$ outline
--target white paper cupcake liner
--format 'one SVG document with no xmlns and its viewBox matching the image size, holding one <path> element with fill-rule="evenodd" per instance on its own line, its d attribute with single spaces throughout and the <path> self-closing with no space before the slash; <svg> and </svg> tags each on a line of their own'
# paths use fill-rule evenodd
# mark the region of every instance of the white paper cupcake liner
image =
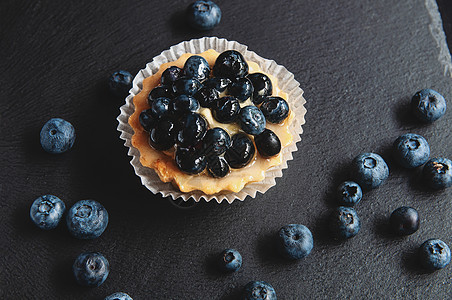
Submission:
<svg viewBox="0 0 452 300">
<path fill-rule="evenodd" d="M 164 197 L 170 197 L 174 200 L 181 197 L 185 202 L 191 197 L 197 202 L 203 198 L 207 201 L 216 200 L 219 204 L 224 200 L 231 204 L 235 199 L 243 201 L 248 196 L 254 198 L 257 192 L 263 193 L 276 184 L 275 179 L 283 175 L 282 170 L 288 167 L 287 162 L 293 158 L 292 153 L 297 150 L 296 143 L 301 140 L 300 136 L 303 131 L 301 126 L 305 123 L 304 116 L 306 112 L 304 105 L 306 101 L 303 97 L 303 90 L 299 87 L 299 83 L 294 79 L 294 75 L 284 67 L 279 65 L 274 61 L 263 58 L 252 51 L 247 50 L 247 46 L 237 42 L 215 37 L 207 37 L 183 42 L 171 47 L 157 56 L 140 71 L 133 80 L 133 86 L 128 95 L 117 119 L 119 123 L 117 128 L 121 133 L 120 138 L 125 141 L 125 146 L 129 148 L 128 155 L 132 157 L 131 163 L 136 173 L 141 179 L 143 185 L 155 194 L 160 193 Z M 238 50 L 246 60 L 256 62 L 263 71 L 274 76 L 278 79 L 278 87 L 284 92 L 288 94 L 288 103 L 295 116 L 289 128 L 293 136 L 293 142 L 282 150 L 283 156 L 282 164 L 268 169 L 264 181 L 249 183 L 238 193 L 228 192 L 208 195 L 198 191 L 184 193 L 172 184 L 162 182 L 159 177 L 153 169 L 143 166 L 140 161 L 140 152 L 130 143 L 134 132 L 128 122 L 129 117 L 134 113 L 133 99 L 142 89 L 143 80 L 157 72 L 162 64 L 176 60 L 184 53 L 199 54 L 209 49 L 213 49 L 220 53 L 226 50 Z"/>
</svg>

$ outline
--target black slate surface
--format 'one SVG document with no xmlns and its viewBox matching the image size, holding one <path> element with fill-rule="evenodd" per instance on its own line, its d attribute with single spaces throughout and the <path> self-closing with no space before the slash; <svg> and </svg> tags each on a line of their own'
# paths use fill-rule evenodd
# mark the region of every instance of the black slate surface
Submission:
<svg viewBox="0 0 452 300">
<path fill-rule="evenodd" d="M 451 107 L 452 88 L 450 70 L 439 60 L 440 46 L 431 33 L 437 11 L 426 9 L 431 0 L 371 1 L 235 1 L 218 1 L 224 17 L 217 28 L 206 33 L 189 30 L 181 20 L 181 13 L 190 1 L 107 1 L 94 3 L 90 1 L 3 1 L 0 5 L 0 92 L 1 108 L 0 215 L 0 296 L 4 299 L 100 299 L 116 291 L 126 291 L 135 299 L 238 299 L 243 286 L 250 280 L 266 280 L 276 288 L 278 299 L 391 298 L 446 299 L 452 297 L 451 267 L 430 274 L 419 267 L 414 254 L 425 239 L 437 237 L 452 246 L 452 190 L 433 192 L 426 190 L 418 180 L 419 170 L 405 171 L 393 163 L 389 149 L 396 137 L 407 132 L 422 134 L 429 141 L 432 156 L 452 157 L 452 109 L 433 125 L 421 125 L 406 111 L 410 97 L 419 89 L 430 87 L 442 92 Z M 166 199 L 154 195 L 144 188 L 130 166 L 127 151 L 119 137 L 116 118 L 123 101 L 112 97 L 106 89 L 106 79 L 114 70 L 125 69 L 135 73 L 160 52 L 182 41 L 204 36 L 218 36 L 243 43 L 263 57 L 273 59 L 293 72 L 305 92 L 307 112 L 302 141 L 283 177 L 266 194 L 231 204 L 202 203 L 189 210 L 178 210 Z M 386 183 L 378 189 L 367 193 L 357 207 L 363 226 L 358 236 L 345 242 L 332 241 L 326 229 L 325 218 L 334 206 L 334 188 L 349 176 L 345 170 L 354 156 L 365 151 L 379 152 L 388 162 L 391 174 Z M 53 231 L 40 231 L 27 217 L 32 201 L 41 194 L 56 194 L 70 206 L 80 199 L 96 199 L 106 207 L 110 215 L 110 223 L 105 233 L 97 240 L 87 241 L 72 239 L 63 223 Z M 279 227 L 289 223 L 303 223 L 312 230 L 315 242 L 312 254 L 300 262 L 289 262 L 279 257 L 274 250 L 274 237 Z M 111 263 L 111 272 L 104 285 L 93 289 L 78 286 L 71 275 L 71 265 L 81 251 L 101 251 Z M 39 132 L 43 124 L 52 117 L 61 117 L 73 123 L 77 132 L 76 146 L 68 153 L 57 156 L 46 154 L 39 146 Z M 408 237 L 393 237 L 384 226 L 391 212 L 402 204 L 418 208 L 422 220 L 419 231 Z M 234 274 L 221 274 L 212 264 L 213 256 L 227 247 L 237 248 L 245 259 L 242 269 Z M 442 14 L 450 11 L 450 4 L 440 0 Z"/>
</svg>

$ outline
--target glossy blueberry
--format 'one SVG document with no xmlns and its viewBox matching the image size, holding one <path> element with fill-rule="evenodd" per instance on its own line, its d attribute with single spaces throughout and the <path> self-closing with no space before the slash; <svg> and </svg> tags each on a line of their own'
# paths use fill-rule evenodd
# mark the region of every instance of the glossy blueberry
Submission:
<svg viewBox="0 0 452 300">
<path fill-rule="evenodd" d="M 139 121 L 144 130 L 149 132 L 155 125 L 157 120 L 155 119 L 157 118 L 153 117 L 153 114 L 151 109 L 147 109 L 147 110 L 142 111 L 139 116 Z"/>
<path fill-rule="evenodd" d="M 261 104 L 260 109 L 263 113 L 265 117 L 268 122 L 278 124 L 283 122 L 287 117 L 289 113 L 289 106 L 287 102 L 283 98 L 279 97 L 266 97 Z"/>
<path fill-rule="evenodd" d="M 430 153 L 430 149 L 428 144 L 426 140 L 422 136 L 415 134 L 408 133 L 398 137 L 393 144 L 393 155 L 397 163 L 406 168 L 414 168 L 423 165 L 429 158 Z"/>
<path fill-rule="evenodd" d="M 150 112 L 152 117 L 157 120 L 161 118 L 170 116 L 172 112 L 171 98 L 160 97 L 160 98 L 155 99 L 152 103 Z"/>
<path fill-rule="evenodd" d="M 232 82 L 229 78 L 221 77 L 212 77 L 203 82 L 203 85 L 206 87 L 214 88 L 215 89 L 219 92 L 224 92 Z"/>
<path fill-rule="evenodd" d="M 250 80 L 253 86 L 253 90 L 252 99 L 253 103 L 257 104 L 262 101 L 262 98 L 258 97 L 260 96 L 271 96 L 271 95 L 273 91 L 272 83 L 269 77 L 266 75 L 262 73 L 251 73 L 253 74 L 248 74 L 247 78 Z"/>
<path fill-rule="evenodd" d="M 161 84 L 165 86 L 171 86 L 174 82 L 180 78 L 182 78 L 184 75 L 183 69 L 180 68 L 176 66 L 170 66 L 172 67 L 168 67 L 162 74 L 161 79 Z"/>
<path fill-rule="evenodd" d="M 71 149 L 75 141 L 75 130 L 72 124 L 60 118 L 52 118 L 44 124 L 41 130 L 40 135 L 40 142 L 42 147 L 46 152 L 54 154 L 58 154 L 63 153 Z"/>
<path fill-rule="evenodd" d="M 214 65 L 213 70 L 213 76 L 218 77 L 228 78 L 233 80 L 240 77 L 245 77 L 248 73 L 249 68 L 247 63 L 241 53 L 237 51 L 233 50 L 228 50 L 221 53 L 217 58 Z"/>
<path fill-rule="evenodd" d="M 66 217 L 67 226 L 70 233 L 75 237 L 81 239 L 93 239 L 99 237 L 105 230 L 108 224 L 108 214 L 105 208 L 99 203 L 93 200 L 81 200 L 74 204 L 69 210 Z"/>
<path fill-rule="evenodd" d="M 241 103 L 249 98 L 250 98 L 253 92 L 253 86 L 250 80 L 244 77 L 243 78 L 239 78 L 231 83 L 228 88 L 228 95 L 229 95 L 236 97 Z"/>
<path fill-rule="evenodd" d="M 389 220 L 389 224 L 392 232 L 399 235 L 409 235 L 417 231 L 419 227 L 420 221 L 418 213 L 416 209 L 409 207 L 402 206 L 398 208 L 392 212 Z"/>
<path fill-rule="evenodd" d="M 174 95 L 195 95 L 202 86 L 202 84 L 197 79 L 193 78 L 180 78 L 173 83 L 172 88 Z"/>
<path fill-rule="evenodd" d="M 175 114 L 179 116 L 186 113 L 190 112 L 194 112 L 198 110 L 200 105 L 199 104 L 198 100 L 193 97 L 194 96 L 184 95 L 180 95 L 176 97 L 175 97 L 172 102 L 172 110 Z"/>
<path fill-rule="evenodd" d="M 359 203 L 362 198 L 362 190 L 360 186 L 356 183 L 352 181 L 345 181 L 338 186 L 337 191 L 337 198 L 340 205 L 349 206 L 353 206 L 358 203 Z"/>
<path fill-rule="evenodd" d="M 435 121 L 444 115 L 446 110 L 446 102 L 443 96 L 437 92 L 431 89 L 424 89 L 419 91 L 412 97 L 411 102 L 411 108 L 414 115 L 420 120 L 427 123 L 430 123 Z"/>
<path fill-rule="evenodd" d="M 239 122 L 242 130 L 247 133 L 253 135 L 259 135 L 265 130 L 266 122 L 265 118 L 261 110 L 254 105 L 244 106 L 246 107 L 241 108 L 239 115 Z"/>
<path fill-rule="evenodd" d="M 260 155 L 265 158 L 271 157 L 276 155 L 280 153 L 281 149 L 281 143 L 278 137 L 274 132 L 269 129 L 265 129 L 263 132 L 258 135 L 255 136 L 254 139 L 256 146 L 257 149 Z"/>
<path fill-rule="evenodd" d="M 436 270 L 441 269 L 445 267 L 450 263 L 451 259 L 451 252 L 449 246 L 444 242 L 438 239 L 429 239 L 422 244 L 419 249 L 419 255 L 420 263 L 426 268 L 430 270 Z"/>
<path fill-rule="evenodd" d="M 224 157 L 214 156 L 216 157 L 209 157 L 207 163 L 207 168 L 208 172 L 212 177 L 217 178 L 221 178 L 225 176 L 229 173 L 230 169 L 228 164 Z"/>
<path fill-rule="evenodd" d="M 228 133 L 224 129 L 217 127 L 208 129 L 203 139 L 202 144 L 203 152 L 206 156 L 210 157 L 215 156 L 219 156 L 226 152 L 226 150 L 231 146 L 231 140 Z"/>
<path fill-rule="evenodd" d="M 189 5 L 186 11 L 186 18 L 189 25 L 194 28 L 200 30 L 209 30 L 213 28 L 218 25 L 221 19 L 221 10 L 218 5 L 211 1 L 197 1 Z"/>
<path fill-rule="evenodd" d="M 242 264 L 242 257 L 240 253 L 237 250 L 233 249 L 225 249 L 219 256 L 219 266 L 221 270 L 228 272 L 233 272 L 237 271 L 241 268 Z"/>
<path fill-rule="evenodd" d="M 255 148 L 253 143 L 251 139 L 247 135 L 243 133 L 238 133 L 233 135 L 231 139 L 231 145 L 224 155 L 224 157 L 228 163 L 231 168 L 241 168 L 247 165 L 251 161 L 254 156 L 255 152 Z"/>
<path fill-rule="evenodd" d="M 205 169 L 206 165 L 206 161 L 205 156 L 200 154 L 193 148 L 181 148 L 179 147 L 176 151 L 175 156 L 175 160 L 176 164 L 180 170 L 186 173 L 191 174 L 197 174 L 201 172 Z"/>
<path fill-rule="evenodd" d="M 306 226 L 298 224 L 289 224 L 281 228 L 278 233 L 278 249 L 283 256 L 292 259 L 300 259 L 305 257 L 310 254 L 313 247 L 313 238 L 310 230 Z"/>
<path fill-rule="evenodd" d="M 175 122 L 171 119 L 167 118 L 162 118 L 150 131 L 149 138 L 149 142 L 152 147 L 158 150 L 164 151 L 169 149 L 174 146 L 176 136 L 179 130 L 179 128 Z"/>
<path fill-rule="evenodd" d="M 123 70 L 120 70 L 115 72 L 109 77 L 108 84 L 110 89 L 115 95 L 122 96 L 126 95 L 131 88 L 132 88 L 132 83 L 133 79 L 132 75 L 128 72 Z"/>
<path fill-rule="evenodd" d="M 237 118 L 240 112 L 240 105 L 238 100 L 234 97 L 225 96 L 216 100 L 212 107 L 213 112 L 213 116 L 218 122 L 223 123 L 230 123 L 234 122 Z"/>
<path fill-rule="evenodd" d="M 210 73 L 210 67 L 206 59 L 203 57 L 196 55 L 191 55 L 186 61 L 183 68 L 185 76 L 188 78 L 194 78 L 200 81 L 201 82 L 209 77 Z"/>
<path fill-rule="evenodd" d="M 162 97 L 171 99 L 173 96 L 173 92 L 171 86 L 163 86 L 161 85 L 156 87 L 152 90 L 151 91 L 148 96 L 148 100 L 149 106 L 152 106 L 153 101 L 157 99 Z"/>
<path fill-rule="evenodd" d="M 43 195 L 35 199 L 30 209 L 30 216 L 32 220 L 39 228 L 47 230 L 52 229 L 56 227 L 60 221 L 66 208 L 64 202 L 59 198 L 53 195 Z"/>
<path fill-rule="evenodd" d="M 243 299 L 246 300 L 276 300 L 277 298 L 276 293 L 274 289 L 269 283 L 262 281 L 251 281 L 245 285 L 243 292 Z"/>
<path fill-rule="evenodd" d="M 338 238 L 345 239 L 350 238 L 354 236 L 359 232 L 360 228 L 360 220 L 356 212 L 353 208 L 349 207 L 340 206 L 334 210 L 330 217 L 330 229 L 334 236 Z"/>
<path fill-rule="evenodd" d="M 389 173 L 389 169 L 386 163 L 380 155 L 373 153 L 362 153 L 355 158 L 352 163 L 351 170 L 352 168 L 352 174 L 358 184 L 363 187 L 367 189 L 372 189 L 376 188 L 382 184 L 388 177 Z"/>
<path fill-rule="evenodd" d="M 194 94 L 195 99 L 197 99 L 199 103 L 202 107 L 211 108 L 217 100 L 219 97 L 219 93 L 215 88 L 203 86 L 196 94 Z"/>
<path fill-rule="evenodd" d="M 452 160 L 445 158 L 432 158 L 424 165 L 422 173 L 424 182 L 430 187 L 434 189 L 443 189 L 452 186 Z"/>
<path fill-rule="evenodd" d="M 133 300 L 131 296 L 126 293 L 122 292 L 117 292 L 115 293 L 110 295 L 103 299 L 106 300 Z"/>
<path fill-rule="evenodd" d="M 92 287 L 98 287 L 107 279 L 110 269 L 108 260 L 99 252 L 84 252 L 79 255 L 76 259 L 72 267 L 75 278 L 78 283 L 85 286 Z"/>
<path fill-rule="evenodd" d="M 181 122 L 179 131 L 178 131 L 176 139 L 178 144 L 183 147 L 187 147 L 196 145 L 200 141 L 203 139 L 207 131 L 208 126 L 207 122 L 202 115 L 195 113 L 188 113 L 181 118 Z"/>
</svg>

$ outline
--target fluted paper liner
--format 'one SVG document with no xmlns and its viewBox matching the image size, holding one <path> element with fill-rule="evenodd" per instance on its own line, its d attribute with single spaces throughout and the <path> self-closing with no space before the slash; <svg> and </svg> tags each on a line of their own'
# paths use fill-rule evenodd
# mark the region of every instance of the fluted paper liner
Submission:
<svg viewBox="0 0 452 300">
<path fill-rule="evenodd" d="M 303 97 L 303 90 L 299 87 L 299 83 L 294 79 L 294 75 L 284 67 L 279 65 L 274 61 L 263 58 L 252 51 L 247 50 L 247 46 L 220 38 L 210 37 L 181 42 L 157 56 L 140 71 L 133 80 L 133 86 L 128 95 L 117 119 L 119 123 L 117 128 L 121 133 L 120 138 L 125 141 L 125 146 L 129 148 L 128 154 L 132 157 L 131 163 L 136 173 L 141 179 L 143 185 L 155 194 L 161 193 L 163 197 L 170 196 L 174 200 L 180 197 L 186 202 L 191 196 L 197 203 L 202 197 L 207 201 L 216 200 L 219 204 L 224 200 L 230 203 L 237 199 L 242 201 L 248 196 L 254 198 L 257 192 L 263 193 L 276 184 L 275 178 L 282 177 L 282 170 L 288 167 L 287 162 L 293 158 L 292 153 L 297 150 L 297 144 L 303 131 L 301 126 L 305 123 L 304 116 L 306 112 L 304 105 L 306 101 Z M 259 182 L 248 183 L 239 193 L 225 192 L 209 195 L 196 191 L 184 193 L 172 184 L 162 182 L 159 177 L 153 169 L 143 166 L 140 161 L 140 152 L 130 143 L 134 132 L 128 122 L 129 117 L 134 113 L 133 97 L 141 91 L 144 78 L 151 76 L 157 72 L 162 64 L 176 60 L 185 53 L 199 54 L 209 49 L 213 49 L 220 53 L 229 50 L 238 50 L 246 60 L 256 62 L 263 71 L 274 76 L 278 79 L 278 87 L 288 95 L 288 101 L 290 108 L 295 115 L 289 129 L 293 137 L 293 142 L 282 149 L 283 158 L 282 164 L 268 169 L 265 174 L 265 179 Z"/>
</svg>

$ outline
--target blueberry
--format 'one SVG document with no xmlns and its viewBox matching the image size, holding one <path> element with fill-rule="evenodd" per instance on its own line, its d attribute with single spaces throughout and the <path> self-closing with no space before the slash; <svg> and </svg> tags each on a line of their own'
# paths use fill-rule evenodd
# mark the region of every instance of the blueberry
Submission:
<svg viewBox="0 0 452 300">
<path fill-rule="evenodd" d="M 178 132 L 179 128 L 176 123 L 172 120 L 168 118 L 164 118 L 159 121 L 157 125 L 150 130 L 149 139 L 150 145 L 154 148 L 162 151 L 167 150 L 174 146 L 176 136 Z"/>
<path fill-rule="evenodd" d="M 173 96 L 173 92 L 171 87 L 169 86 L 158 86 L 151 90 L 151 91 L 148 96 L 148 100 L 149 106 L 152 106 L 153 101 L 157 99 L 162 97 L 171 99 Z"/>
<path fill-rule="evenodd" d="M 239 115 L 239 122 L 242 129 L 246 133 L 254 135 L 258 135 L 262 133 L 265 129 L 266 121 L 264 115 L 260 109 L 255 106 L 252 105 L 241 108 Z"/>
<path fill-rule="evenodd" d="M 434 189 L 443 189 L 452 186 L 452 160 L 445 158 L 432 158 L 424 165 L 422 173 L 423 174 L 423 178 L 427 185 Z"/>
<path fill-rule="evenodd" d="M 181 115 L 190 112 L 194 112 L 198 110 L 200 105 L 198 101 L 193 96 L 185 95 L 180 95 L 173 99 L 172 104 L 172 110 L 175 114 L 180 116 Z"/>
<path fill-rule="evenodd" d="M 176 164 L 180 170 L 186 173 L 191 174 L 197 174 L 201 172 L 205 169 L 206 165 L 206 161 L 205 156 L 200 154 L 193 148 L 177 148 L 175 155 L 175 160 Z"/>
<path fill-rule="evenodd" d="M 224 177 L 228 174 L 230 170 L 229 166 L 224 157 L 214 156 L 216 157 L 212 157 L 208 158 L 207 164 L 207 168 L 208 172 L 212 177 L 216 178 L 220 178 Z"/>
<path fill-rule="evenodd" d="M 180 68 L 176 66 L 170 66 L 172 67 L 168 67 L 162 74 L 161 79 L 161 84 L 165 86 L 171 86 L 174 82 L 180 78 L 182 78 L 184 74 L 183 69 Z"/>
<path fill-rule="evenodd" d="M 353 206 L 358 203 L 359 203 L 362 198 L 362 190 L 360 186 L 356 183 L 352 181 L 346 181 L 344 182 L 338 186 L 337 191 L 337 195 L 338 201 L 340 205 L 349 206 Z"/>
<path fill-rule="evenodd" d="M 330 229 L 334 236 L 338 238 L 344 239 L 353 237 L 359 232 L 360 228 L 360 220 L 356 212 L 353 208 L 349 207 L 340 206 L 334 210 L 330 217 Z"/>
<path fill-rule="evenodd" d="M 432 270 L 436 270 L 441 269 L 445 267 L 450 263 L 451 259 L 451 252 L 449 246 L 444 242 L 438 239 L 429 239 L 422 244 L 419 249 L 419 258 L 422 265 L 426 268 Z"/>
<path fill-rule="evenodd" d="M 110 77 L 108 81 L 109 87 L 111 92 L 118 96 L 123 96 L 127 94 L 128 92 L 132 87 L 132 83 L 133 79 L 132 75 L 128 72 L 123 70 L 119 70 L 119 71 L 114 72 Z"/>
<path fill-rule="evenodd" d="M 183 95 L 181 94 L 187 95 L 191 95 L 191 96 L 197 93 L 198 91 L 202 86 L 202 84 L 197 79 L 193 78 L 180 78 L 173 83 L 172 88 L 174 94 L 177 95 Z"/>
<path fill-rule="evenodd" d="M 152 103 L 150 112 L 152 117 L 157 120 L 163 117 L 167 117 L 171 115 L 172 111 L 171 98 L 161 97 L 156 99 L 152 102 Z"/>
<path fill-rule="evenodd" d="M 206 156 L 210 157 L 215 156 L 219 156 L 226 152 L 226 150 L 231 146 L 231 140 L 228 133 L 224 129 L 217 127 L 207 130 L 202 142 L 203 152 Z"/>
<path fill-rule="evenodd" d="M 206 133 L 208 125 L 207 122 L 202 115 L 195 113 L 188 113 L 182 117 L 179 131 L 178 131 L 176 139 L 178 144 L 183 147 L 193 146 L 203 139 Z"/>
<path fill-rule="evenodd" d="M 251 139 L 247 135 L 243 133 L 238 133 L 233 135 L 231 139 L 231 145 L 229 149 L 225 153 L 224 157 L 228 163 L 231 168 L 241 168 L 247 165 L 251 161 L 254 156 L 255 152 L 255 148 L 253 143 Z"/>
<path fill-rule="evenodd" d="M 300 259 L 305 257 L 310 254 L 313 247 L 313 238 L 310 230 L 306 226 L 298 224 L 290 224 L 283 227 L 279 230 L 278 237 L 278 248 L 281 254 L 285 257 L 292 259 Z"/>
<path fill-rule="evenodd" d="M 60 118 L 52 118 L 44 124 L 41 130 L 40 135 L 40 142 L 42 147 L 46 152 L 54 154 L 58 154 L 63 153 L 71 149 L 75 141 L 75 130 L 72 124 Z"/>
<path fill-rule="evenodd" d="M 187 78 L 194 78 L 200 81 L 201 82 L 209 77 L 210 73 L 210 67 L 206 59 L 202 57 L 197 55 L 194 55 L 189 57 L 186 61 L 184 65 L 184 73 Z"/>
<path fill-rule="evenodd" d="M 391 229 L 395 234 L 402 235 L 409 235 L 417 231 L 419 227 L 420 222 L 418 213 L 416 209 L 409 207 L 400 207 L 393 211 L 391 215 L 389 220 L 389 224 Z"/>
<path fill-rule="evenodd" d="M 250 80 L 246 78 L 242 77 L 244 78 L 239 78 L 233 82 L 232 82 L 228 88 L 228 95 L 229 95 L 236 97 L 241 103 L 249 98 L 250 98 L 253 92 L 253 86 Z"/>
<path fill-rule="evenodd" d="M 67 226 L 70 233 L 75 237 L 81 239 L 93 239 L 99 237 L 106 229 L 108 222 L 108 214 L 105 208 L 99 203 L 93 200 L 81 200 L 74 204 L 69 210 L 66 217 Z"/>
<path fill-rule="evenodd" d="M 238 100 L 234 97 L 225 96 L 216 100 L 212 107 L 213 112 L 213 116 L 218 122 L 225 123 L 230 123 L 234 122 L 237 118 L 240 112 L 240 105 Z"/>
<path fill-rule="evenodd" d="M 121 292 L 117 292 L 115 293 L 110 295 L 104 298 L 104 300 L 133 300 L 127 293 Z"/>
<path fill-rule="evenodd" d="M 108 260 L 99 252 L 84 252 L 79 255 L 76 259 L 73 265 L 73 273 L 77 282 L 81 285 L 92 287 L 98 287 L 107 279 L 110 269 Z"/>
<path fill-rule="evenodd" d="M 253 103 L 257 104 L 257 102 L 262 101 L 262 98 L 259 98 L 259 96 L 268 96 L 272 95 L 273 90 L 272 83 L 269 77 L 266 75 L 262 73 L 251 73 L 253 74 L 248 74 L 247 78 L 250 80 L 253 86 L 253 90 L 252 99 Z"/>
<path fill-rule="evenodd" d="M 422 136 L 415 134 L 408 133 L 398 137 L 393 144 L 393 155 L 396 161 L 402 166 L 406 168 L 414 168 L 422 165 L 428 160 L 430 153 L 430 149 L 428 144 L 426 140 Z"/>
<path fill-rule="evenodd" d="M 194 96 L 202 107 L 211 108 L 217 100 L 219 97 L 219 93 L 215 88 L 209 87 L 204 86 L 199 90 L 198 91 Z"/>
<path fill-rule="evenodd" d="M 429 123 L 433 122 L 441 117 L 445 114 L 446 108 L 446 102 L 443 96 L 437 92 L 431 89 L 424 89 L 419 91 L 412 97 L 411 102 L 411 108 L 414 115 L 420 120 L 424 122 Z"/>
<path fill-rule="evenodd" d="M 249 68 L 247 63 L 241 53 L 237 51 L 233 50 L 228 50 L 221 53 L 217 58 L 214 65 L 213 70 L 213 75 L 216 77 L 223 77 L 228 78 L 233 80 L 240 77 L 245 77 L 248 73 Z"/>
<path fill-rule="evenodd" d="M 55 196 L 51 195 L 43 195 L 35 199 L 30 209 L 30 216 L 32 220 L 39 228 L 47 230 L 55 228 L 59 223 L 66 208 L 64 202 L 59 198 Z"/>
<path fill-rule="evenodd" d="M 237 250 L 233 249 L 225 249 L 219 256 L 219 267 L 224 271 L 229 272 L 233 272 L 237 271 L 241 268 L 242 264 L 242 257 L 240 253 Z"/>
<path fill-rule="evenodd" d="M 243 292 L 243 299 L 246 300 L 276 300 L 277 298 L 276 293 L 274 289 L 269 283 L 262 281 L 251 281 L 245 285 Z"/>
<path fill-rule="evenodd" d="M 256 146 L 257 149 L 260 155 L 265 158 L 271 157 L 276 155 L 280 153 L 281 149 L 281 143 L 278 137 L 274 132 L 269 129 L 265 129 L 263 132 L 258 135 L 255 136 L 254 139 Z"/>
<path fill-rule="evenodd" d="M 211 1 L 196 1 L 188 6 L 186 13 L 186 18 L 190 26 L 196 29 L 201 30 L 209 30 L 213 28 L 218 25 L 221 19 L 221 11 L 218 5 Z"/>
<path fill-rule="evenodd" d="M 263 113 L 268 122 L 278 124 L 283 122 L 287 117 L 289 113 L 289 106 L 287 102 L 283 98 L 279 97 L 268 97 L 261 103 L 260 109 Z"/>
<path fill-rule="evenodd" d="M 352 172 L 353 176 L 360 186 L 368 189 L 372 189 L 376 188 L 382 184 L 387 178 L 389 174 L 389 170 L 387 165 L 383 158 L 377 154 L 373 153 L 362 153 L 355 158 L 352 163 Z"/>
<path fill-rule="evenodd" d="M 215 89 L 219 92 L 224 92 L 232 82 L 229 78 L 221 77 L 212 77 L 203 82 L 203 85 L 206 87 L 214 88 Z"/>
<path fill-rule="evenodd" d="M 146 110 L 142 111 L 139 116 L 139 121 L 144 130 L 149 132 L 155 125 L 157 120 L 156 119 L 153 115 L 151 108 Z"/>
</svg>

